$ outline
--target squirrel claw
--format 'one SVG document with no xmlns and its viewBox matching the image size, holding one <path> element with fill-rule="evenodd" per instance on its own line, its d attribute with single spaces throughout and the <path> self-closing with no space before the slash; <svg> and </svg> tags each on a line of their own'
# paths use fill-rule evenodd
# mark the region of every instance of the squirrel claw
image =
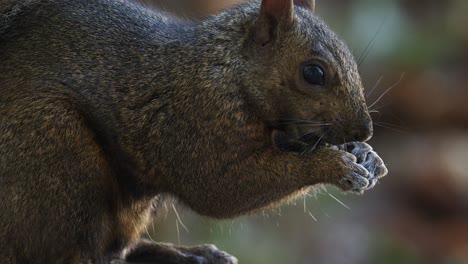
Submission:
<svg viewBox="0 0 468 264">
<path fill-rule="evenodd" d="M 353 192 L 361 194 L 365 191 L 369 190 L 375 187 L 379 179 L 385 176 L 388 172 L 382 159 L 378 155 L 372 148 L 369 144 L 362 142 L 351 142 L 337 147 L 355 156 L 356 158 L 356 163 L 360 165 L 365 168 L 369 172 L 366 176 L 367 184 L 354 184 L 351 188 Z"/>
<path fill-rule="evenodd" d="M 350 153 L 343 153 L 342 159 L 345 161 L 350 171 L 347 175 L 340 180 L 340 185 L 345 190 L 351 191 L 355 193 L 362 193 L 370 183 L 369 180 L 370 176 L 368 170 L 362 165 L 357 163 L 356 157 Z"/>
</svg>

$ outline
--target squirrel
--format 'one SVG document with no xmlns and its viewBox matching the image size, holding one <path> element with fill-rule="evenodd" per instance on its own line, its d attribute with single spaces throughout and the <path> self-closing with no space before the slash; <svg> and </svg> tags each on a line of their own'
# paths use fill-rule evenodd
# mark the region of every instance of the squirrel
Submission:
<svg viewBox="0 0 468 264">
<path fill-rule="evenodd" d="M 214 218 L 230 218 L 264 209 L 301 194 L 318 184 L 332 184 L 346 191 L 361 193 L 373 187 L 379 178 L 388 174 L 383 161 L 366 142 L 372 135 L 372 121 L 365 102 L 363 87 L 355 60 L 345 44 L 313 13 L 315 2 L 311 0 L 256 0 L 232 8 L 198 22 L 185 20 L 123 0 L 8 0 L 0 4 L 0 235 L 0 263 L 169 263 L 198 264 L 238 263 L 235 258 L 211 245 L 186 247 L 143 240 L 140 235 L 168 197 L 174 198 L 199 214 Z"/>
</svg>

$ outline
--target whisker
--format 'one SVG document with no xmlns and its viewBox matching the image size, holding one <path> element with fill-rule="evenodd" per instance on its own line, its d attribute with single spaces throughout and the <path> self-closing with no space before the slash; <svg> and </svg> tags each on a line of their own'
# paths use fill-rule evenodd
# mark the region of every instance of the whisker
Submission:
<svg viewBox="0 0 468 264">
<path fill-rule="evenodd" d="M 396 128 L 401 129 L 407 129 L 406 127 L 397 125 L 395 124 L 388 123 L 386 122 L 381 122 L 379 121 L 374 123 L 385 125 L 387 126 Z"/>
<path fill-rule="evenodd" d="M 175 213 L 176 217 L 178 221 L 185 230 L 188 234 L 189 232 L 189 231 L 187 227 L 185 226 L 181 220 L 181 219 L 173 203 L 172 206 L 172 207 Z"/>
<path fill-rule="evenodd" d="M 176 221 L 176 227 L 178 242 L 179 247 L 181 244 L 180 235 L 179 224 L 177 218 Z"/>
<path fill-rule="evenodd" d="M 327 192 L 329 196 L 339 203 L 341 205 L 347 209 L 350 210 L 352 209 L 336 197 L 330 193 L 328 192 Z"/>
<path fill-rule="evenodd" d="M 323 133 L 312 147 L 312 148 L 304 150 L 301 154 L 302 157 L 305 154 L 309 155 L 312 151 L 313 152 L 323 137 L 324 137 L 326 133 Z"/>
<path fill-rule="evenodd" d="M 333 125 L 330 123 L 325 123 L 323 124 L 297 124 L 294 126 L 303 127 L 305 126 L 306 128 L 307 126 L 314 127 L 324 127 Z"/>
<path fill-rule="evenodd" d="M 405 126 L 408 126 L 406 122 L 404 121 L 399 117 L 391 111 L 389 111 L 389 114 L 396 119 Z"/>
<path fill-rule="evenodd" d="M 376 83 L 371 90 L 367 93 L 366 97 L 370 96 L 374 90 L 378 87 L 380 83 L 383 79 L 384 75 L 382 75 L 377 81 Z"/>
<path fill-rule="evenodd" d="M 145 230 L 148 237 L 151 241 L 156 243 L 156 242 L 151 236 L 147 228 L 147 226 L 145 226 Z"/>
<path fill-rule="evenodd" d="M 403 72 L 400 77 L 400 78 L 395 84 L 391 86 L 380 95 L 369 107 L 370 108 L 371 108 L 383 98 L 387 93 L 398 85 L 403 79 L 405 75 L 405 72 Z"/>
<path fill-rule="evenodd" d="M 358 61 L 358 67 L 360 67 L 362 63 L 366 58 L 370 51 L 370 49 L 373 45 L 375 42 L 375 40 L 378 35 L 386 22 L 387 16 L 385 16 L 377 31 L 375 33 L 370 41 L 359 58 Z"/>
<path fill-rule="evenodd" d="M 317 218 L 308 210 L 307 212 L 315 222 L 318 222 Z"/>
<path fill-rule="evenodd" d="M 274 124 L 281 125 L 285 125 L 292 124 L 300 126 L 328 126 L 332 124 L 330 123 L 309 123 L 301 121 L 293 122 L 295 121 L 290 121 L 288 122 L 282 122 L 276 123 Z"/>
<path fill-rule="evenodd" d="M 377 126 L 378 126 L 392 130 L 396 132 L 403 133 L 407 134 L 406 133 L 408 132 L 397 128 L 396 128 L 388 126 L 378 123 L 373 123 Z"/>
<path fill-rule="evenodd" d="M 287 124 L 288 122 L 295 123 L 302 123 L 315 124 L 319 124 L 323 123 L 323 121 L 305 120 L 305 119 L 287 118 L 280 118 L 278 119 L 270 119 L 267 121 L 285 121 L 281 123 L 285 123 Z"/>
<path fill-rule="evenodd" d="M 308 135 L 318 130 L 318 128 L 313 129 L 309 130 L 306 132 L 296 136 L 293 138 L 291 139 L 294 140 L 295 140 L 307 135 Z"/>
<path fill-rule="evenodd" d="M 306 200 L 307 196 L 305 194 L 303 197 L 303 201 L 304 213 L 308 212 L 307 211 Z"/>
<path fill-rule="evenodd" d="M 381 105 L 370 110 L 378 110 L 388 106 L 392 104 L 391 103 L 388 103 Z"/>
<path fill-rule="evenodd" d="M 314 122 L 313 120 L 309 120 L 296 118 L 278 118 L 274 119 L 269 119 L 272 120 L 288 120 L 299 121 L 303 121 Z"/>
</svg>

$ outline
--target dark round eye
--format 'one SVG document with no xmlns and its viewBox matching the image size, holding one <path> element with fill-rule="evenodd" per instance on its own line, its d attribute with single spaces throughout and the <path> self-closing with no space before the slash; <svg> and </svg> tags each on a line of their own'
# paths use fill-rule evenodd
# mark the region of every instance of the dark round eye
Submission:
<svg viewBox="0 0 468 264">
<path fill-rule="evenodd" d="M 325 72 L 320 66 L 312 64 L 310 65 L 306 65 L 303 69 L 303 75 L 305 80 L 309 83 L 315 85 L 319 85 L 323 86 L 325 83 Z"/>
</svg>

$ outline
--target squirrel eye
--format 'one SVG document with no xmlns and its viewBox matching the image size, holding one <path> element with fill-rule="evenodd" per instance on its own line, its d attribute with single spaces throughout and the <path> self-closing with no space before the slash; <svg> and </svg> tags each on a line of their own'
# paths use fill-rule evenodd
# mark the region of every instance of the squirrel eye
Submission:
<svg viewBox="0 0 468 264">
<path fill-rule="evenodd" d="M 323 86 L 325 83 L 325 72 L 320 66 L 312 64 L 310 65 L 306 65 L 303 69 L 303 75 L 305 80 L 309 83 L 314 85 L 318 85 Z"/>
</svg>

